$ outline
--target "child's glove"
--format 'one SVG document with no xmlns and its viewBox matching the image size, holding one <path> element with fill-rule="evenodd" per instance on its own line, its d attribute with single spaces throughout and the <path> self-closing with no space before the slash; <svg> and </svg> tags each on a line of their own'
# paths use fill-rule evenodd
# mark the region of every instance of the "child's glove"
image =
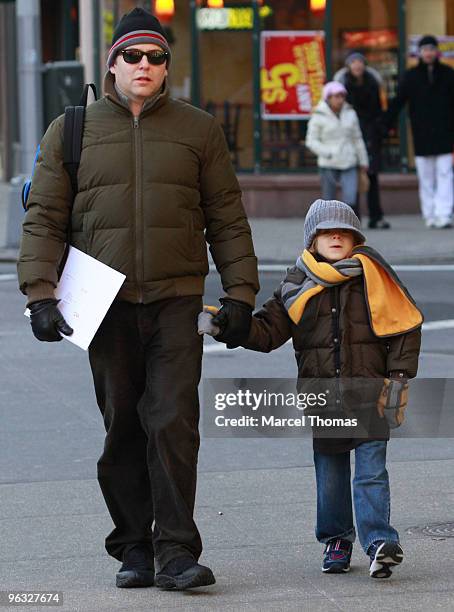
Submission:
<svg viewBox="0 0 454 612">
<path fill-rule="evenodd" d="M 405 416 L 405 411 L 408 401 L 408 383 L 404 377 L 399 379 L 391 378 L 385 378 L 383 386 L 378 400 L 377 407 L 379 416 L 386 419 L 390 428 L 394 428 L 398 427 L 403 423 Z"/>
<path fill-rule="evenodd" d="M 204 305 L 203 311 L 199 313 L 198 318 L 198 332 L 200 335 L 207 334 L 214 337 L 219 334 L 220 328 L 213 324 L 213 318 L 217 313 L 219 309 L 213 306 Z"/>
</svg>

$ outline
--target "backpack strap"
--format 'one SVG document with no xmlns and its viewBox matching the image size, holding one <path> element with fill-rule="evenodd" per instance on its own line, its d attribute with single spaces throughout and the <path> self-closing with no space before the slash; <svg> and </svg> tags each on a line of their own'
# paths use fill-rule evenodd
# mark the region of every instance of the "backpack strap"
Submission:
<svg viewBox="0 0 454 612">
<path fill-rule="evenodd" d="M 97 92 L 95 84 L 91 83 L 85 85 L 78 105 L 65 108 L 64 133 L 64 140 L 63 147 L 64 159 L 63 164 L 70 178 L 74 198 L 78 191 L 77 176 L 81 153 L 85 113 L 89 92 L 92 88 L 95 100 L 97 100 Z M 27 202 L 31 187 L 35 168 L 40 152 L 40 145 L 38 145 L 31 174 L 30 179 L 25 182 L 22 188 L 21 197 L 23 209 L 27 211 Z"/>
<path fill-rule="evenodd" d="M 79 105 L 66 107 L 65 112 L 63 142 L 63 165 L 69 176 L 73 194 L 73 199 L 71 204 L 71 208 L 78 191 L 78 184 L 77 175 L 81 157 L 85 115 L 89 90 L 91 87 L 96 101 L 97 97 L 96 87 L 93 83 L 85 85 L 80 101 Z M 62 272 L 68 255 L 71 235 L 71 214 L 68 221 L 66 247 L 60 264 L 58 277 L 60 278 Z"/>
<path fill-rule="evenodd" d="M 81 156 L 85 114 L 89 90 L 92 88 L 94 95 L 96 101 L 97 97 L 95 84 L 91 83 L 85 86 L 78 106 L 69 106 L 65 108 L 63 160 L 63 164 L 70 178 L 74 199 L 78 191 L 77 174 Z"/>
<path fill-rule="evenodd" d="M 64 132 L 63 155 L 63 165 L 69 176 L 71 183 L 74 199 L 78 191 L 77 174 L 81 155 L 83 131 L 85 114 L 85 107 L 81 106 L 70 106 L 65 108 Z"/>
<path fill-rule="evenodd" d="M 86 107 L 87 106 L 87 102 L 88 94 L 91 87 L 92 90 L 94 95 L 94 99 L 97 100 L 97 91 L 96 87 L 94 83 L 89 83 L 84 86 L 84 89 L 80 99 L 79 105 L 82 106 Z"/>
</svg>

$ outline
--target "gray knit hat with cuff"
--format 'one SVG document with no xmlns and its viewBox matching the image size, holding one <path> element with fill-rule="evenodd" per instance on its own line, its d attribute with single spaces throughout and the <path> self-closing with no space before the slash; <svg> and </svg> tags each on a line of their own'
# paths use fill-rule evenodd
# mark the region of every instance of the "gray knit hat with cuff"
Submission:
<svg viewBox="0 0 454 612">
<path fill-rule="evenodd" d="M 311 245 L 315 237 L 318 230 L 329 229 L 346 229 L 355 233 L 361 243 L 366 242 L 366 237 L 362 234 L 360 222 L 350 205 L 337 200 L 327 200 L 317 199 L 310 207 L 305 218 L 304 229 L 304 248 L 308 249 Z"/>
</svg>

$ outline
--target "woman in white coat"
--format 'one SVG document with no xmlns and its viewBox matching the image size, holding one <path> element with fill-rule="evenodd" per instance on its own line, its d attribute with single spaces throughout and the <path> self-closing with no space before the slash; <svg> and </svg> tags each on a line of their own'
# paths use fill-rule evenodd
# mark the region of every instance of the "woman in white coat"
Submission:
<svg viewBox="0 0 454 612">
<path fill-rule="evenodd" d="M 321 177 L 322 198 L 327 200 L 336 199 L 337 184 L 340 184 L 342 194 L 340 199 L 355 209 L 358 187 L 358 167 L 364 170 L 368 169 L 368 156 L 365 144 L 363 140 L 357 115 L 351 106 L 345 101 L 347 92 L 345 88 L 341 83 L 333 81 L 327 83 L 323 89 L 323 99 L 316 107 L 309 121 L 306 138 L 306 146 L 316 155 Z"/>
</svg>

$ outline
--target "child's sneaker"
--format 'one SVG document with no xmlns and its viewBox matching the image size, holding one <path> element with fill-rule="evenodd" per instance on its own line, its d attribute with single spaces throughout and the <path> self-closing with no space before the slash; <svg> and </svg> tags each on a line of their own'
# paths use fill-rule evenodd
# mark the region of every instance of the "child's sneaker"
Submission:
<svg viewBox="0 0 454 612">
<path fill-rule="evenodd" d="M 329 542 L 327 544 L 324 551 L 324 557 L 322 567 L 322 571 L 326 573 L 344 573 L 350 571 L 350 561 L 353 547 L 351 542 L 343 539 L 337 539 Z"/>
<path fill-rule="evenodd" d="M 399 543 L 393 542 L 377 541 L 371 545 L 368 552 L 370 559 L 370 576 L 374 578 L 389 578 L 392 573 L 392 567 L 400 564 L 403 559 L 403 551 Z"/>
</svg>

